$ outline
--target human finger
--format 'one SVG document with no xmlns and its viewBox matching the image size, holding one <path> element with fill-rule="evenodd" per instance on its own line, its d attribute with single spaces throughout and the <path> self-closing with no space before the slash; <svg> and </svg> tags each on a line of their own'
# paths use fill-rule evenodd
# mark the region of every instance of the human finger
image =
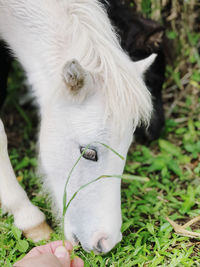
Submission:
<svg viewBox="0 0 200 267">
<path fill-rule="evenodd" d="M 54 253 L 54 254 L 58 259 L 62 266 L 63 267 L 70 267 L 70 255 L 66 248 L 62 246 L 58 247 L 57 247 Z"/>
<path fill-rule="evenodd" d="M 35 247 L 22 259 L 25 259 L 36 256 L 47 253 L 54 254 L 55 251 L 57 247 L 62 246 L 62 241 L 55 241 L 50 243 L 49 243 L 45 245 Z M 65 248 L 69 251 L 71 252 L 73 248 L 71 243 L 69 241 L 65 241 Z"/>
<path fill-rule="evenodd" d="M 62 265 L 58 258 L 55 255 L 51 254 L 40 254 L 40 255 L 32 257 L 26 258 L 26 259 L 24 258 L 20 261 L 16 262 L 13 266 L 14 267 L 37 267 L 35 266 L 44 267 L 65 267 L 65 265 Z"/>
<path fill-rule="evenodd" d="M 79 257 L 75 257 L 71 262 L 71 263 L 70 267 L 84 267 L 84 261 L 80 258 Z"/>
</svg>

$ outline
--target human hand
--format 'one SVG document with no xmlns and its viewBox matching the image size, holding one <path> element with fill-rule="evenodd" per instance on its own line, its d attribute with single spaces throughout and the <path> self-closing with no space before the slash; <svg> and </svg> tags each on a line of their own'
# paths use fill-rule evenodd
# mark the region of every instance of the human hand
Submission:
<svg viewBox="0 0 200 267">
<path fill-rule="evenodd" d="M 62 246 L 62 241 L 56 241 L 45 245 L 36 247 L 31 250 L 23 259 L 17 262 L 12 266 L 15 267 L 84 267 L 84 263 L 81 259 L 77 257 L 73 260 L 71 262 L 70 257 L 70 251 L 71 253 L 73 247 L 72 246 L 70 242 L 65 242 L 65 247 Z"/>
</svg>

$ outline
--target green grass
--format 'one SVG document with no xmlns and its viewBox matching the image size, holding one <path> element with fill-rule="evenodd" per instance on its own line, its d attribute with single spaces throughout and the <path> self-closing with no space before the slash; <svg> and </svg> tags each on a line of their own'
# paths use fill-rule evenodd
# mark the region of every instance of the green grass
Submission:
<svg viewBox="0 0 200 267">
<path fill-rule="evenodd" d="M 177 235 L 166 219 L 167 216 L 178 223 L 183 224 L 192 218 L 200 214 L 200 108 L 200 74 L 199 70 L 200 58 L 197 50 L 200 46 L 200 35 L 195 30 L 195 24 L 191 22 L 191 16 L 200 6 L 196 6 L 194 10 L 186 0 L 180 8 L 178 1 L 174 1 L 178 14 L 169 22 L 165 18 L 171 14 L 169 9 L 167 16 L 159 14 L 167 28 L 167 35 L 175 42 L 176 60 L 173 65 L 167 68 L 165 88 L 163 93 L 167 120 L 161 138 L 147 146 L 135 144 L 131 147 L 126 164 L 125 173 L 149 178 L 148 182 L 142 183 L 138 181 L 124 181 L 122 185 L 122 209 L 123 223 L 122 227 L 123 239 L 109 254 L 103 256 L 85 253 L 80 247 L 76 247 L 74 252 L 85 261 L 85 266 L 122 266 L 126 267 L 139 266 L 146 266 L 150 267 L 157 266 L 200 266 L 200 240 Z M 30 111 L 25 107 L 19 106 L 17 90 L 22 87 L 20 70 L 9 79 L 10 95 L 2 113 L 2 117 L 6 124 L 8 131 L 10 157 L 20 184 L 24 187 L 33 203 L 40 207 L 45 213 L 49 222 L 55 231 L 52 236 L 52 240 L 61 239 L 61 231 L 52 218 L 50 204 L 42 193 L 39 179 L 35 175 L 36 160 L 35 155 L 35 141 L 36 125 L 34 111 Z M 13 226 L 13 217 L 0 213 L 0 266 L 10 266 L 32 248 L 35 244 L 30 240 L 25 239 L 17 228 Z M 156 12 L 150 8 L 150 0 L 145 6 L 145 1 L 142 1 L 142 11 L 149 16 L 155 17 Z M 191 229 L 200 233 L 200 224 L 196 223 Z M 163 12 L 164 7 L 158 6 Z M 197 4 L 197 0 L 193 0 L 191 6 L 193 2 Z M 18 122 L 16 127 L 14 121 Z M 43 241 L 38 244 L 46 243 Z"/>
</svg>

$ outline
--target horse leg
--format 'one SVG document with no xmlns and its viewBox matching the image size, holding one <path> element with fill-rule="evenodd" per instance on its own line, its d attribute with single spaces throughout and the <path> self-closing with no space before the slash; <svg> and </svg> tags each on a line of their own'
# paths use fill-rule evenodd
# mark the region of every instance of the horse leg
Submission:
<svg viewBox="0 0 200 267">
<path fill-rule="evenodd" d="M 13 214 L 14 218 L 14 222 L 17 227 L 22 230 L 25 236 L 31 238 L 34 242 L 38 241 L 42 239 L 48 239 L 52 231 L 45 221 L 45 216 L 39 209 L 39 208 L 33 205 L 28 198 L 27 195 L 17 181 L 8 155 L 7 146 L 7 138 L 1 118 L 0 120 L 0 198 L 2 206 L 9 213 Z"/>
</svg>

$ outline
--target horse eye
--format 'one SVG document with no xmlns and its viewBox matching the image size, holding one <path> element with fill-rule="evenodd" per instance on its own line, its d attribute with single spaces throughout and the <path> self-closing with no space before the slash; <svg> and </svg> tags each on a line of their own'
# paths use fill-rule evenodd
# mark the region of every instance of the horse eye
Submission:
<svg viewBox="0 0 200 267">
<path fill-rule="evenodd" d="M 97 155 L 97 151 L 94 149 L 88 148 L 85 152 L 83 156 L 85 159 L 93 161 L 97 161 L 98 159 Z M 85 149 L 85 147 L 80 147 L 80 153 L 82 154 Z"/>
</svg>

